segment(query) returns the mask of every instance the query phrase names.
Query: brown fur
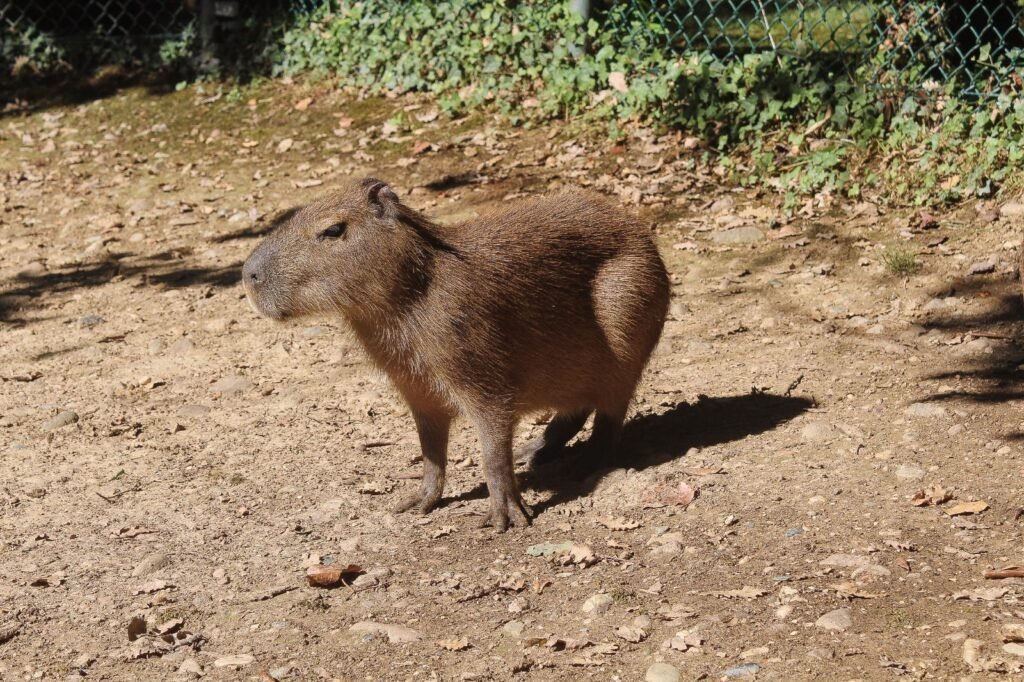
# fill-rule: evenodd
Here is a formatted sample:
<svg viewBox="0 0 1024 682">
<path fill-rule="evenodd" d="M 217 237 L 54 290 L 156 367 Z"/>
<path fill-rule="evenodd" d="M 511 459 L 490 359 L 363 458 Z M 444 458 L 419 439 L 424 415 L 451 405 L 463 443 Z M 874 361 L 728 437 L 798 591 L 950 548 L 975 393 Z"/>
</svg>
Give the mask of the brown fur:
<svg viewBox="0 0 1024 682">
<path fill-rule="evenodd" d="M 513 471 L 512 435 L 519 418 L 530 411 L 553 410 L 557 413 L 541 439 L 527 446 L 527 454 L 538 457 L 558 450 L 581 429 L 590 413 L 596 412 L 592 443 L 605 454 L 616 447 L 625 415 L 644 367 L 660 336 L 670 296 L 666 271 L 648 230 L 601 197 L 578 191 L 518 203 L 457 226 L 441 226 L 402 204 L 386 184 L 369 178 L 295 212 L 253 252 L 244 266 L 243 279 L 250 301 L 263 315 L 280 320 L 307 314 L 338 313 L 345 317 L 375 363 L 386 372 L 410 406 L 421 440 L 425 470 L 420 492 L 400 506 L 426 512 L 440 500 L 443 487 L 449 426 L 455 415 L 467 415 L 479 432 L 491 505 L 487 521 L 500 529 L 529 522 Z M 339 222 L 346 226 L 341 237 L 317 236 Z"/>
</svg>

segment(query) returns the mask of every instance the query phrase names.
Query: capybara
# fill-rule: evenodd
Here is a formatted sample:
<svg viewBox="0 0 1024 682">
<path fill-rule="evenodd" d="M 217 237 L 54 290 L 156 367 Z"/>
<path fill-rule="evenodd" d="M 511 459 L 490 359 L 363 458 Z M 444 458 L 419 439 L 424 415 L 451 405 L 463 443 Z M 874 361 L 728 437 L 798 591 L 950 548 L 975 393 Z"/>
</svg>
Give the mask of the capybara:
<svg viewBox="0 0 1024 682">
<path fill-rule="evenodd" d="M 557 453 L 596 412 L 589 446 L 605 457 L 617 447 L 626 413 L 644 368 L 663 328 L 671 290 L 665 268 L 648 228 L 599 195 L 576 190 L 511 204 L 459 225 L 443 226 L 403 204 L 387 183 L 369 177 L 293 212 L 252 253 L 243 267 L 244 287 L 255 309 L 275 321 L 326 313 L 344 317 L 376 365 L 385 372 L 409 405 L 421 443 L 424 473 L 420 489 L 396 509 L 427 512 L 439 502 L 443 491 L 450 424 L 458 414 L 470 419 L 479 435 L 491 508 L 483 523 L 500 529 L 529 523 L 529 511 L 521 499 L 514 471 L 513 436 L 518 420 L 528 413 L 555 412 L 541 437 L 523 448 L 532 459 Z"/>
</svg>

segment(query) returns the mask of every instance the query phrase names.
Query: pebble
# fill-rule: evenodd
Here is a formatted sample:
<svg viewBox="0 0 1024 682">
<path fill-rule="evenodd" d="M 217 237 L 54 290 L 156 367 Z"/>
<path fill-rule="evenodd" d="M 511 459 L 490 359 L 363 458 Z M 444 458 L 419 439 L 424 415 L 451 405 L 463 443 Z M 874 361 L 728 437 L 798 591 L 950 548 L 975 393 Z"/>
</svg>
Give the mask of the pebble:
<svg viewBox="0 0 1024 682">
<path fill-rule="evenodd" d="M 1002 205 L 999 210 L 999 214 L 1003 217 L 1020 217 L 1024 216 L 1024 203 L 1017 201 L 1011 201 Z"/>
<path fill-rule="evenodd" d="M 246 654 L 239 654 L 219 658 L 215 660 L 213 665 L 218 668 L 222 667 L 243 666 L 253 663 L 255 659 L 252 655 Z"/>
<path fill-rule="evenodd" d="M 1017 656 L 1024 657 L 1024 644 L 1013 642 L 1011 643 L 1004 644 L 1002 648 L 1004 652 Z"/>
<path fill-rule="evenodd" d="M 788 528 L 784 533 L 784 537 L 788 539 L 795 537 L 803 533 L 803 528 L 801 527 Z"/>
<path fill-rule="evenodd" d="M 289 676 L 293 669 L 291 665 L 286 665 L 270 669 L 267 673 L 275 680 L 281 680 Z"/>
<path fill-rule="evenodd" d="M 757 242 L 765 239 L 764 233 L 758 228 L 751 226 L 739 227 L 712 231 L 709 236 L 710 240 L 719 244 L 741 244 Z"/>
<path fill-rule="evenodd" d="M 215 393 L 227 395 L 244 392 L 252 388 L 254 384 L 250 379 L 240 375 L 231 375 L 220 379 L 210 386 L 210 390 Z"/>
<path fill-rule="evenodd" d="M 742 659 L 756 658 L 766 656 L 769 654 L 769 648 L 765 646 L 752 648 L 742 652 L 739 656 Z"/>
<path fill-rule="evenodd" d="M 103 317 L 94 314 L 90 314 L 82 317 L 76 322 L 80 328 L 90 328 L 103 323 L 106 321 Z"/>
<path fill-rule="evenodd" d="M 612 596 L 608 594 L 595 594 L 587 599 L 583 605 L 582 609 L 584 613 L 588 613 L 596 615 L 606 612 L 613 604 L 614 600 Z"/>
<path fill-rule="evenodd" d="M 147 576 L 169 565 L 169 559 L 165 554 L 159 553 L 155 553 L 145 556 L 135 567 L 132 572 L 133 577 Z"/>
<path fill-rule="evenodd" d="M 753 677 L 759 672 L 760 668 L 758 664 L 751 662 L 742 665 L 730 668 L 722 672 L 722 676 L 730 678 Z"/>
<path fill-rule="evenodd" d="M 415 642 L 421 639 L 420 633 L 410 628 L 400 625 L 376 623 L 368 621 L 364 621 L 355 624 L 349 628 L 349 632 L 371 636 L 380 635 L 385 635 L 391 644 L 406 643 Z"/>
<path fill-rule="evenodd" d="M 172 343 L 168 349 L 168 353 L 176 356 L 185 355 L 194 350 L 195 346 L 193 342 L 188 337 L 180 337 L 173 343 Z"/>
<path fill-rule="evenodd" d="M 653 663 L 647 670 L 644 678 L 645 682 L 677 682 L 681 679 L 679 670 L 670 664 L 666 663 Z"/>
<path fill-rule="evenodd" d="M 924 478 L 926 472 L 921 468 L 911 465 L 904 464 L 898 467 L 895 473 L 895 476 L 902 481 L 911 482 L 918 481 Z"/>
<path fill-rule="evenodd" d="M 787 604 L 777 608 L 774 615 L 777 620 L 786 620 L 793 613 L 795 606 Z"/>
<path fill-rule="evenodd" d="M 196 660 L 190 657 L 185 659 L 178 668 L 179 673 L 190 675 L 198 677 L 203 675 L 203 668 Z"/>
<path fill-rule="evenodd" d="M 512 620 L 505 624 L 502 629 L 507 634 L 517 638 L 521 636 L 525 629 L 525 626 L 523 622 L 518 620 Z"/>
<path fill-rule="evenodd" d="M 815 622 L 815 626 L 828 630 L 838 632 L 844 632 L 852 626 L 851 611 L 847 608 L 840 608 L 829 612 L 823 615 Z"/>
<path fill-rule="evenodd" d="M 948 414 L 947 410 L 943 406 L 930 403 L 919 402 L 912 404 L 905 409 L 904 413 L 910 416 L 927 417 L 942 417 Z"/>
<path fill-rule="evenodd" d="M 996 267 L 996 262 L 989 260 L 991 261 L 978 262 L 971 265 L 968 271 L 968 275 L 974 275 L 989 274 L 995 271 Z"/>
<path fill-rule="evenodd" d="M 826 422 L 818 421 L 813 421 L 805 425 L 801 431 L 801 435 L 804 440 L 810 442 L 821 442 L 829 439 L 833 432 L 832 426 Z"/>
<path fill-rule="evenodd" d="M 68 410 L 64 410 L 45 422 L 42 426 L 43 430 L 49 432 L 75 423 L 79 421 L 79 415 L 73 411 Z"/>
</svg>

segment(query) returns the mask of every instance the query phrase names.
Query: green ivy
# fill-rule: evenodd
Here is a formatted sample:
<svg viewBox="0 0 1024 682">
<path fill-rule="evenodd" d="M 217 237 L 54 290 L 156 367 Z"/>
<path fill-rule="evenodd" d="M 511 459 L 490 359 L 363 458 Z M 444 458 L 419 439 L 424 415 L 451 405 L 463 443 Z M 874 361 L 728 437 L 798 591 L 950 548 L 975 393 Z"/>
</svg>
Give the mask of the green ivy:
<svg viewBox="0 0 1024 682">
<path fill-rule="evenodd" d="M 492 106 L 515 121 L 572 117 L 606 121 L 612 134 L 619 134 L 631 120 L 651 123 L 700 137 L 736 182 L 771 184 L 793 207 L 799 196 L 824 191 L 856 197 L 869 187 L 882 187 L 895 202 L 934 203 L 988 195 L 1007 182 L 1018 182 L 1024 114 L 1019 75 L 1009 70 L 993 74 L 1005 88 L 997 98 L 980 104 L 959 97 L 953 84 L 921 94 L 922 71 L 891 68 L 893 54 L 880 54 L 850 78 L 843 64 L 806 56 L 757 53 L 727 62 L 705 52 L 680 58 L 668 50 L 657 25 L 631 25 L 624 15 L 600 24 L 572 15 L 565 3 L 534 0 L 407 0 L 400 11 L 384 0 L 361 0 L 319 10 L 285 32 L 276 64 L 277 74 L 328 73 L 368 94 L 428 92 L 452 115 L 480 105 Z M 626 85 L 624 93 L 613 87 L 612 79 Z"/>
</svg>

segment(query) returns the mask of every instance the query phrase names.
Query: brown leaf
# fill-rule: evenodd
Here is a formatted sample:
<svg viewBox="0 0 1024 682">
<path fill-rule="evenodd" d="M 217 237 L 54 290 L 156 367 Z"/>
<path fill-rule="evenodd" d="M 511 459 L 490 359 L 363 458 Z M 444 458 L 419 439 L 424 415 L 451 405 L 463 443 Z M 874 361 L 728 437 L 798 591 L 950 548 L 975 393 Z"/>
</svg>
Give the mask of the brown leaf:
<svg viewBox="0 0 1024 682">
<path fill-rule="evenodd" d="M 351 127 L 355 119 L 345 116 L 339 116 L 338 123 L 338 127 L 342 129 L 346 129 Z"/>
<path fill-rule="evenodd" d="M 714 596 L 724 598 L 734 598 L 753 599 L 761 597 L 768 594 L 768 591 L 750 586 L 745 586 L 738 590 L 713 591 L 702 593 L 709 596 Z"/>
<path fill-rule="evenodd" d="M 973 590 L 963 590 L 955 593 L 951 596 L 954 601 L 962 600 L 979 601 L 994 601 L 1003 597 L 1009 590 L 1005 588 L 977 588 Z"/>
<path fill-rule="evenodd" d="M 872 599 L 884 596 L 880 594 L 868 592 L 863 590 L 855 583 L 851 581 L 841 582 L 830 586 L 837 591 L 839 595 L 848 599 L 860 598 L 865 599 Z"/>
<path fill-rule="evenodd" d="M 470 644 L 467 638 L 462 638 L 458 639 L 453 639 L 437 641 L 437 644 L 442 648 L 449 651 L 462 651 L 470 648 Z"/>
<path fill-rule="evenodd" d="M 431 142 L 421 141 L 416 143 L 412 146 L 411 151 L 413 155 L 418 155 L 430 150 L 432 146 Z"/>
<path fill-rule="evenodd" d="M 134 538 L 140 535 L 147 534 L 157 533 L 158 531 L 152 528 L 141 526 L 133 526 L 129 527 L 121 527 L 113 536 L 119 539 L 123 539 Z"/>
<path fill-rule="evenodd" d="M 979 501 L 963 502 L 957 504 L 944 511 L 949 516 L 953 516 L 975 514 L 983 512 L 989 508 L 988 504 L 984 501 L 978 500 Z"/>
<path fill-rule="evenodd" d="M 624 72 L 618 71 L 614 71 L 609 73 L 608 78 L 609 85 L 618 92 L 623 93 L 627 93 L 629 89 Z"/>
<path fill-rule="evenodd" d="M 295 103 L 294 106 L 295 110 L 302 111 L 306 111 L 313 102 L 315 100 L 311 97 L 307 97 Z"/>
<path fill-rule="evenodd" d="M 917 491 L 911 499 L 911 503 L 915 506 L 940 505 L 952 499 L 952 494 L 941 486 L 942 485 L 931 485 L 921 490 Z"/>
<path fill-rule="evenodd" d="M 498 582 L 498 587 L 501 589 L 512 592 L 519 592 L 525 589 L 526 583 L 525 579 L 519 573 L 514 573 Z"/>
<path fill-rule="evenodd" d="M 306 576 L 308 584 L 313 587 L 324 588 L 333 588 L 351 583 L 355 578 L 364 573 L 363 569 L 357 565 L 351 564 L 346 566 L 336 565 L 326 565 L 314 566 L 307 569 Z"/>
<path fill-rule="evenodd" d="M 154 579 L 142 585 L 134 591 L 133 595 L 151 594 L 166 589 L 174 588 L 174 585 L 165 580 L 159 579 Z"/>
<path fill-rule="evenodd" d="M 680 506 L 686 509 L 698 495 L 698 491 L 685 482 L 680 482 L 675 485 L 664 483 L 655 484 L 644 491 L 641 497 L 641 505 L 645 508 L 657 508 L 667 506 Z"/>
<path fill-rule="evenodd" d="M 577 544 L 573 543 L 568 549 L 563 551 L 556 556 L 556 561 L 563 566 L 576 565 L 583 567 L 588 567 L 598 561 L 591 548 L 585 545 Z"/>
<path fill-rule="evenodd" d="M 127 629 L 128 639 L 131 643 L 147 632 L 147 626 L 145 618 L 138 616 L 136 616 L 131 619 Z"/>
<path fill-rule="evenodd" d="M 538 577 L 532 581 L 531 587 L 534 593 L 540 595 L 548 586 L 552 585 L 551 581 Z"/>
<path fill-rule="evenodd" d="M 634 626 L 622 626 L 615 629 L 614 634 L 619 637 L 631 643 L 638 643 L 646 639 L 648 633 L 642 628 Z"/>
<path fill-rule="evenodd" d="M 611 530 L 618 530 L 618 531 L 635 529 L 640 527 L 641 523 L 633 520 L 628 520 L 623 517 L 616 517 L 600 516 L 595 519 L 600 525 Z"/>
</svg>

